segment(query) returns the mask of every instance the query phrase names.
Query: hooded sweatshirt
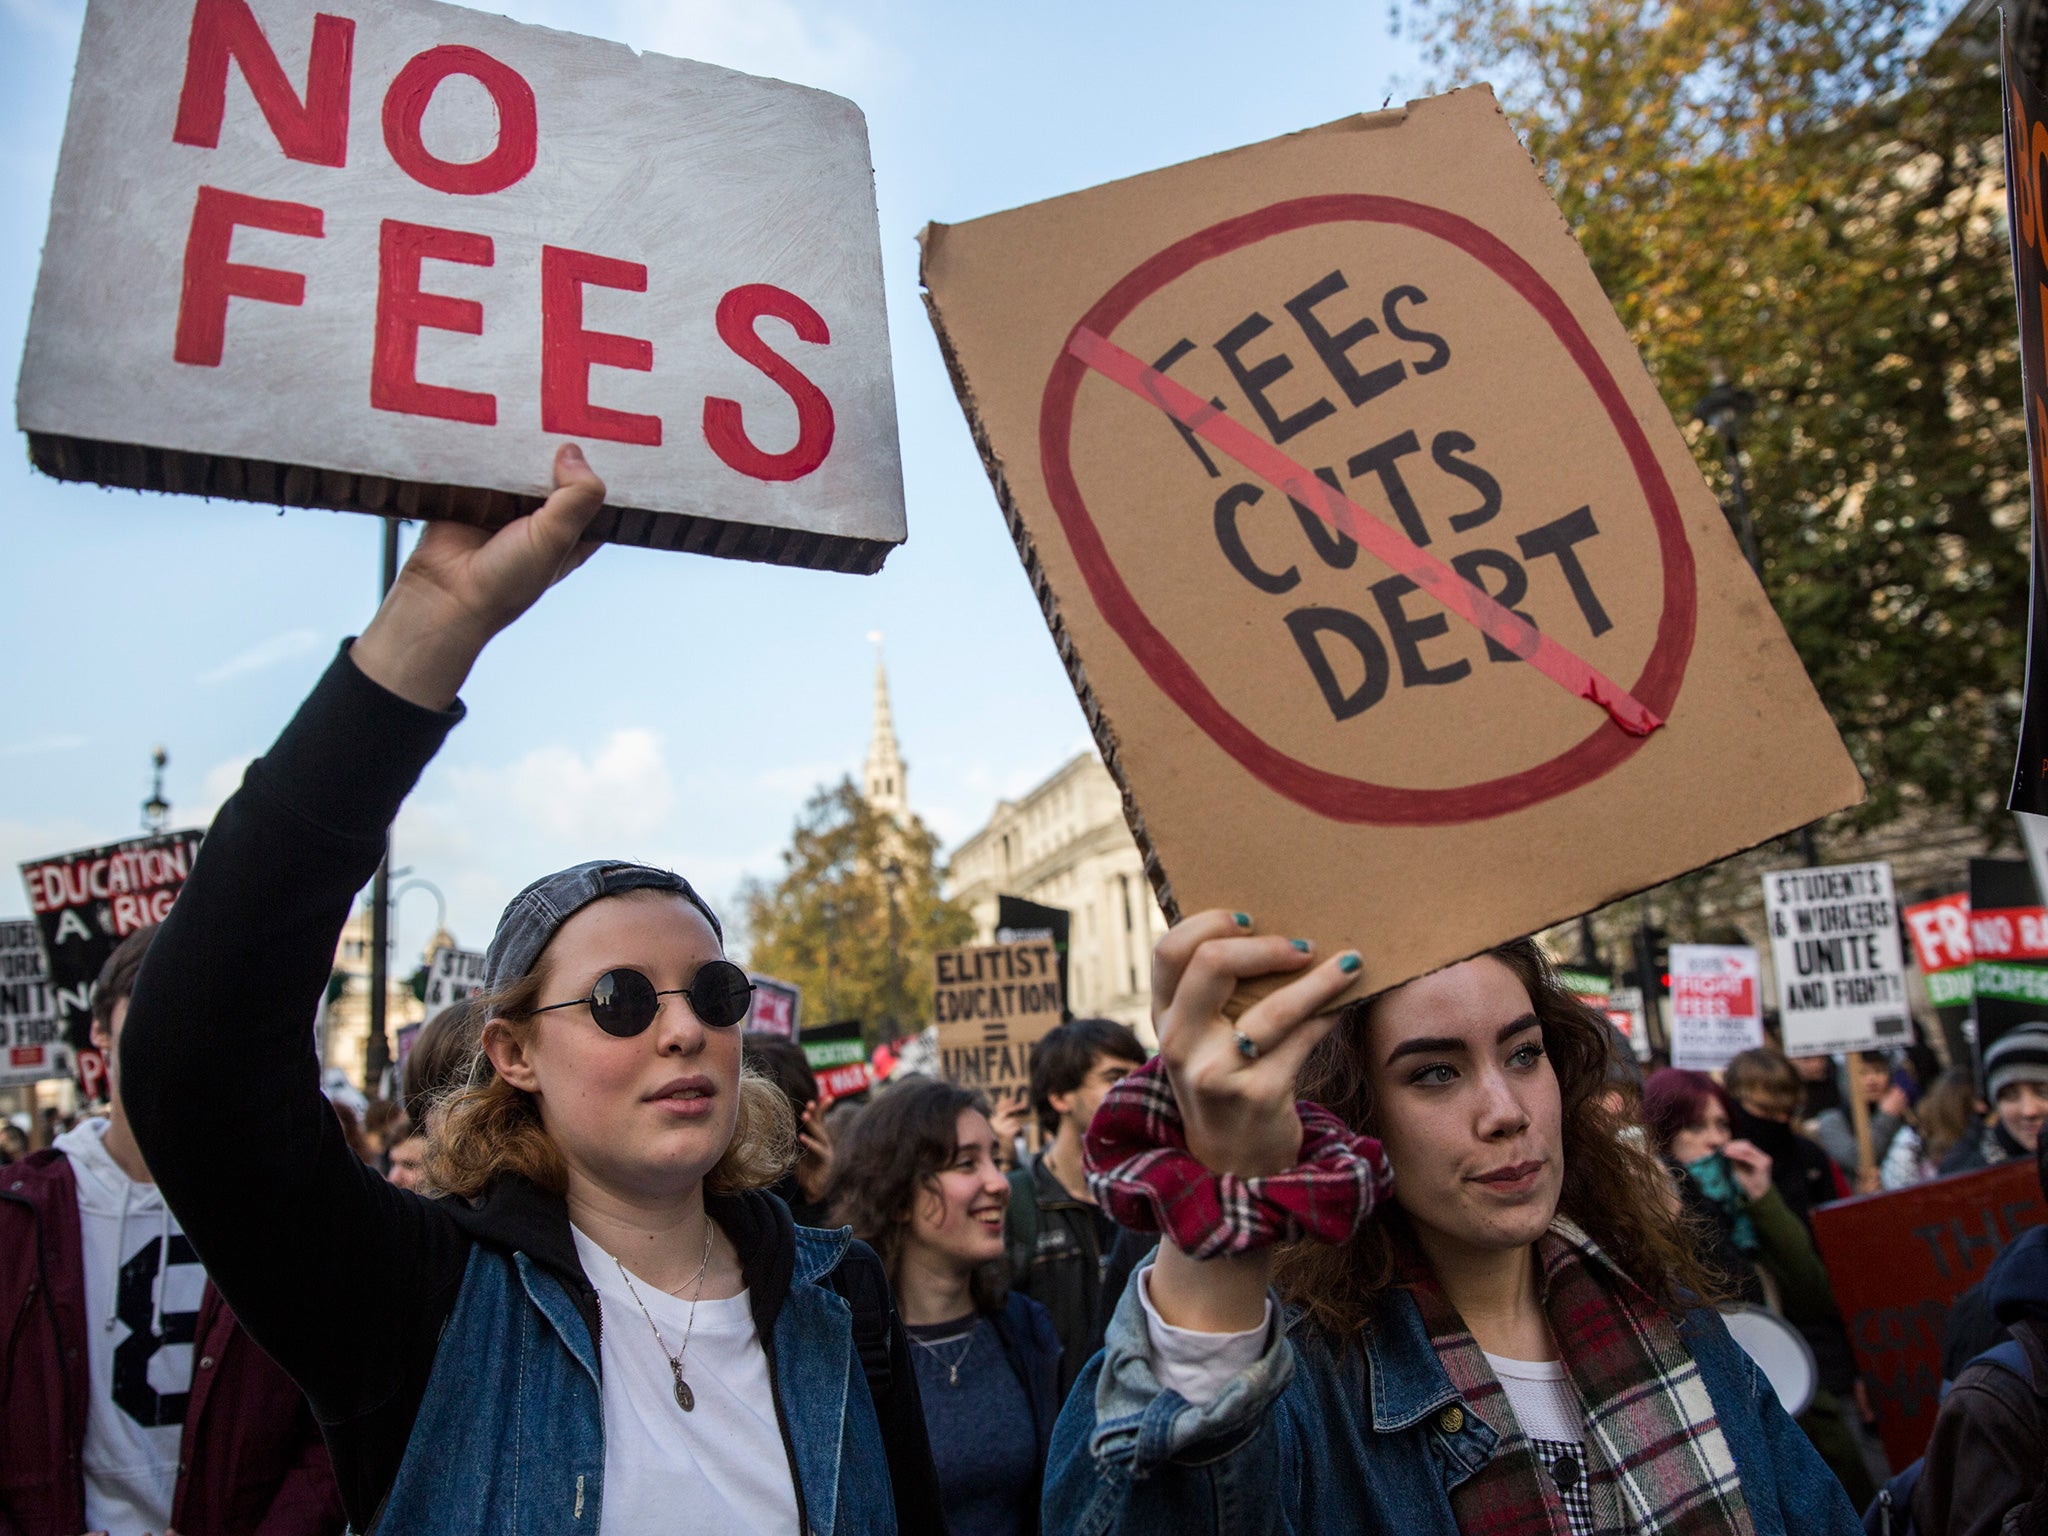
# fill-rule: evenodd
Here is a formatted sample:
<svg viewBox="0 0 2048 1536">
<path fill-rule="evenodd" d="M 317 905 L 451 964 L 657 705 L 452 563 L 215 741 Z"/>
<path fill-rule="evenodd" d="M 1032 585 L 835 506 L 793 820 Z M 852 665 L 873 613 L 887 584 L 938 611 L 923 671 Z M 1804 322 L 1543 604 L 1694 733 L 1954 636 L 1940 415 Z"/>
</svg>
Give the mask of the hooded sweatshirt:
<svg viewBox="0 0 2048 1536">
<path fill-rule="evenodd" d="M 117 1536 L 162 1533 L 169 1527 L 185 1412 L 193 1373 L 192 1344 L 207 1275 L 154 1184 L 131 1180 L 103 1147 L 108 1121 L 95 1119 L 84 1122 L 53 1144 L 69 1158 L 76 1179 L 84 1265 L 90 1393 L 83 1453 L 87 1528 Z"/>
</svg>

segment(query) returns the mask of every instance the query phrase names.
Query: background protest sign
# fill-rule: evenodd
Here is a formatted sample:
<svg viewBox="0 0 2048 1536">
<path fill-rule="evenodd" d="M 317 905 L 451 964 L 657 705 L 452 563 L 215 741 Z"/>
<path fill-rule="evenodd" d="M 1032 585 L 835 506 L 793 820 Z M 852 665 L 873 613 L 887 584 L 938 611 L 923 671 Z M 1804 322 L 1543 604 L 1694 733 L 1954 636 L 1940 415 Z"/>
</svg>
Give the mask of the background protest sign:
<svg viewBox="0 0 2048 1536">
<path fill-rule="evenodd" d="M 486 977 L 485 955 L 440 945 L 432 954 L 423 1002 L 430 1014 L 482 991 Z"/>
<path fill-rule="evenodd" d="M 1970 907 L 1968 893 L 1958 893 L 1905 906 L 1902 911 L 1907 933 L 1912 941 L 1915 961 L 1922 972 L 1930 1002 L 1939 1007 L 1966 1005 L 1972 998 L 1971 975 L 1972 953 L 1969 931 Z"/>
<path fill-rule="evenodd" d="M 818 1084 L 820 1098 L 826 1102 L 865 1091 L 871 1081 L 859 1020 L 834 1021 L 808 1032 L 799 1044 Z"/>
<path fill-rule="evenodd" d="M 48 974 L 36 923 L 31 920 L 0 920 L 0 1087 L 71 1075 L 73 1064 Z"/>
<path fill-rule="evenodd" d="M 1629 1045 L 1637 1060 L 1648 1061 L 1649 1045 L 1644 1031 L 1639 988 L 1614 988 L 1610 977 L 1602 973 L 1561 966 L 1557 972 L 1560 982 L 1572 993 L 1602 1014 Z"/>
<path fill-rule="evenodd" d="M 1262 929 L 1363 949 L 1362 985 L 1379 989 L 1750 846 L 1861 797 L 1860 781 L 1677 429 L 1524 150 L 1487 90 L 1472 88 L 955 226 L 930 225 L 923 238 L 928 307 L 977 443 L 1169 918 L 1207 906 L 1250 910 Z"/>
<path fill-rule="evenodd" d="M 1978 1058 L 2012 1027 L 2048 1017 L 2048 911 L 2044 911 L 2028 864 L 2025 860 L 1970 859 L 1969 868 L 1973 1004 Z"/>
<path fill-rule="evenodd" d="M 1807 1056 L 1902 1045 L 1908 1040 L 1908 1008 L 1890 865 L 1881 862 L 1772 873 L 1762 877 L 1777 987 L 1784 1051 L 1791 1056 Z"/>
<path fill-rule="evenodd" d="M 1813 1229 L 1862 1374 L 1873 1387 L 1884 1448 L 1893 1467 L 1904 1467 L 1923 1453 L 1940 1401 L 1940 1344 L 1943 1321 L 1954 1298 L 1982 1278 L 2003 1245 L 2019 1232 L 2048 1220 L 2033 1161 L 2023 1158 L 1977 1172 L 1934 1181 L 1891 1193 L 1857 1198 L 1820 1207 L 1813 1212 Z"/>
<path fill-rule="evenodd" d="M 494 525 L 530 507 L 548 488 L 552 448 L 579 439 L 610 491 L 592 538 L 850 572 L 875 570 L 906 533 L 873 178 L 863 115 L 842 97 L 425 0 L 90 0 L 16 400 L 34 462 L 49 475 L 115 485 Z"/>
<path fill-rule="evenodd" d="M 756 973 L 749 973 L 754 989 L 745 1028 L 747 1032 L 767 1034 L 790 1040 L 799 1039 L 800 1023 L 801 989 L 795 985 Z"/>
<path fill-rule="evenodd" d="M 2048 132 L 2048 102 L 2014 59 L 2001 22 L 2008 219 L 2018 312 L 2022 389 L 2021 412 L 2027 428 L 2030 472 L 2031 542 L 2029 621 L 2024 701 L 2008 808 L 2036 815 L 2048 813 L 2048 488 L 2043 482 L 2048 466 L 2048 321 L 2048 186 L 2041 178 L 2040 136 Z"/>
<path fill-rule="evenodd" d="M 1722 1068 L 1735 1055 L 1763 1044 L 1758 951 L 1748 946 L 1671 944 L 1670 955 L 1673 1066 L 1710 1071 Z"/>
<path fill-rule="evenodd" d="M 105 1092 L 103 1055 L 90 1044 L 90 992 L 101 967 L 121 940 L 137 930 L 162 921 L 189 873 L 203 836 L 199 829 L 150 836 L 30 861 L 20 866 L 42 945 L 66 1040 L 76 1059 L 80 1083 L 90 1098 Z"/>
<path fill-rule="evenodd" d="M 1028 1091 L 1030 1048 L 1063 1019 L 1056 950 L 1050 939 L 940 951 L 935 957 L 934 1014 L 942 1077 L 985 1094 L 997 1108 L 1006 1099 L 1022 1099 Z"/>
</svg>

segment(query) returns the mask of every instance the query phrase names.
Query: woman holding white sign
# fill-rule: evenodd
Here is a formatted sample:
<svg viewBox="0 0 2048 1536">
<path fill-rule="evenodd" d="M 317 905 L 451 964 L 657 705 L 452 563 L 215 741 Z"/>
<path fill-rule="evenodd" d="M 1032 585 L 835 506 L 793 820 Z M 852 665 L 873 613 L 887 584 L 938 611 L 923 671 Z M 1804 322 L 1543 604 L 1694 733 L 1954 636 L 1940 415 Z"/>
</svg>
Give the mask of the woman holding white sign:
<svg viewBox="0 0 2048 1536">
<path fill-rule="evenodd" d="M 1358 976 L 1355 952 L 1316 961 L 1305 941 L 1255 936 L 1247 915 L 1213 911 L 1183 920 L 1156 948 L 1152 989 L 1162 1057 L 1111 1092 L 1088 1135 L 1092 1185 L 1119 1222 L 1164 1229 L 1157 1260 L 1127 1289 L 1103 1350 L 1071 1393 L 1055 1435 L 1047 1493 L 1048 1530 L 1457 1533 L 1736 1532 L 1748 1536 L 1861 1529 L 1846 1496 L 1702 1297 L 1709 1289 L 1672 1214 L 1663 1173 L 1601 1106 L 1609 1026 L 1564 990 L 1533 943 L 1512 943 L 1334 1014 L 1323 1012 Z M 1284 982 L 1232 1021 L 1222 1010 L 1241 981 Z"/>
<path fill-rule="evenodd" d="M 803 1230 L 764 1192 L 794 1153 L 794 1125 L 779 1091 L 740 1067 L 749 979 L 725 957 L 716 915 L 680 876 L 630 863 L 587 863 L 535 882 L 508 907 L 487 954 L 486 1022 L 465 1083 L 432 1110 L 431 1199 L 390 1185 L 347 1153 L 320 1093 L 310 1030 L 344 918 L 375 865 L 402 799 L 462 713 L 456 694 L 484 645 L 586 555 L 579 538 L 603 502 L 603 485 L 573 446 L 557 455 L 555 494 L 498 532 L 432 522 L 374 620 L 339 658 L 221 814 L 139 982 L 123 1043 L 138 1143 L 238 1317 L 306 1392 L 323 1426 L 352 1526 L 407 1534 L 564 1530 L 623 1536 L 660 1529 L 877 1532 L 943 1529 L 909 1351 L 875 1255 L 842 1235 Z M 231 1124 L 259 1153 L 223 1176 L 213 1144 L 190 1128 Z"/>
</svg>

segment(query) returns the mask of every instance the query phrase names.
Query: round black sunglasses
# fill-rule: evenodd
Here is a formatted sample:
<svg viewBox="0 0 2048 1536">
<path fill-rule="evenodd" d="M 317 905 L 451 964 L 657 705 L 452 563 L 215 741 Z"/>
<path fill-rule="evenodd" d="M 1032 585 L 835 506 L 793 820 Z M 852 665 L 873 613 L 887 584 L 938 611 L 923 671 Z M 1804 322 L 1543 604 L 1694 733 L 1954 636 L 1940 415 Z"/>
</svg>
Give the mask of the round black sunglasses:
<svg viewBox="0 0 2048 1536">
<path fill-rule="evenodd" d="M 636 1036 L 645 1031 L 656 1017 L 661 996 L 685 995 L 698 1019 L 707 1027 L 728 1028 L 741 1022 L 748 1014 L 753 985 L 746 972 L 735 963 L 721 959 L 702 964 L 686 988 L 658 991 L 652 981 L 638 970 L 623 968 L 610 969 L 597 977 L 588 996 L 537 1008 L 535 1013 L 588 1005 L 595 1023 L 607 1033 L 621 1038 Z"/>
</svg>

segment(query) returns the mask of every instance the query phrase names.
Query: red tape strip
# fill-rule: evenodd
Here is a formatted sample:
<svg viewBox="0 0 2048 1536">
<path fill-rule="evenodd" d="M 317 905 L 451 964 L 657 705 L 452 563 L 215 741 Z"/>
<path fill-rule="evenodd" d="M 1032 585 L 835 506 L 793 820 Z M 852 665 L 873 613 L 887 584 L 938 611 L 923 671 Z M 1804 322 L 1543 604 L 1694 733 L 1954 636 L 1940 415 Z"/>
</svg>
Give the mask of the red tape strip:
<svg viewBox="0 0 2048 1536">
<path fill-rule="evenodd" d="M 1337 531 L 1351 538 L 1388 568 L 1407 577 L 1440 604 L 1575 695 L 1601 707 L 1617 727 L 1631 736 L 1646 737 L 1666 722 L 1619 685 L 1408 539 L 1202 398 L 1085 326 L 1076 326 L 1065 349 L 1094 371 L 1152 404 L 1291 499 L 1307 507 Z"/>
</svg>

